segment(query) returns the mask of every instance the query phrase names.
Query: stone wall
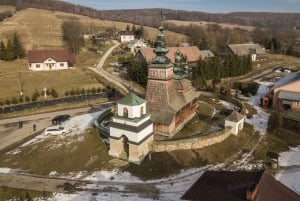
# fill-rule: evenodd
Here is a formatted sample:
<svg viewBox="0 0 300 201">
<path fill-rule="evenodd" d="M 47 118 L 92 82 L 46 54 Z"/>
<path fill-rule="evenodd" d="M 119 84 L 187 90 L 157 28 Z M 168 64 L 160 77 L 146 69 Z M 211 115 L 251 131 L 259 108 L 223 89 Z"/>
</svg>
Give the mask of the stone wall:
<svg viewBox="0 0 300 201">
<path fill-rule="evenodd" d="M 206 136 L 199 136 L 191 137 L 184 139 L 174 140 L 154 141 L 150 146 L 150 151 L 153 152 L 167 152 L 177 150 L 181 150 L 198 149 L 215 144 L 221 142 L 227 138 L 231 135 L 231 128 L 228 127 L 223 130 Z"/>
</svg>

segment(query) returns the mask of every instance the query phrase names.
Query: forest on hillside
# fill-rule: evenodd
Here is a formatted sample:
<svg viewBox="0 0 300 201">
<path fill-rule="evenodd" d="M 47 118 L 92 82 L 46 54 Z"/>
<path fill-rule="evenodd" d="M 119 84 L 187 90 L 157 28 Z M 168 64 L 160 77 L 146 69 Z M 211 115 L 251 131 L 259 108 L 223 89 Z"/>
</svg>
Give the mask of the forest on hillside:
<svg viewBox="0 0 300 201">
<path fill-rule="evenodd" d="M 166 30 L 187 35 L 189 38 L 189 44 L 198 46 L 201 49 L 209 49 L 216 53 L 221 52 L 228 44 L 254 42 L 262 45 L 271 52 L 286 54 L 296 56 L 300 56 L 300 13 L 273 13 L 251 12 L 239 12 L 224 14 L 215 14 L 202 12 L 164 9 L 157 8 L 153 9 L 112 10 L 99 10 L 56 0 L 0 0 L 0 5 L 10 5 L 15 6 L 17 11 L 23 9 L 29 8 L 29 7 L 70 13 L 82 15 L 104 20 L 111 20 L 131 23 L 142 26 L 158 27 L 162 20 Z M 166 20 L 195 21 L 207 21 L 216 23 L 210 24 L 206 28 L 191 24 L 186 26 L 169 23 L 165 23 Z M 229 23 L 256 27 L 254 31 L 250 31 L 239 28 L 230 29 L 218 25 L 217 23 Z M 9 13 L 5 13 L 3 17 L 8 17 Z M 179 43 L 184 41 L 176 41 Z"/>
<path fill-rule="evenodd" d="M 148 26 L 155 27 L 161 22 L 161 12 L 163 15 L 163 20 L 201 21 L 204 21 L 220 23 L 231 23 L 235 24 L 253 26 L 261 28 L 291 29 L 294 27 L 300 28 L 300 13 L 278 13 L 256 12 L 236 12 L 224 14 L 207 13 L 205 12 L 164 9 L 159 8 L 149 9 L 116 10 L 100 10 L 56 0 L 0 0 L 0 5 L 9 5 L 16 6 L 17 10 L 23 9 L 31 7 L 65 12 L 88 16 L 90 17 L 108 20 L 127 22 Z"/>
</svg>

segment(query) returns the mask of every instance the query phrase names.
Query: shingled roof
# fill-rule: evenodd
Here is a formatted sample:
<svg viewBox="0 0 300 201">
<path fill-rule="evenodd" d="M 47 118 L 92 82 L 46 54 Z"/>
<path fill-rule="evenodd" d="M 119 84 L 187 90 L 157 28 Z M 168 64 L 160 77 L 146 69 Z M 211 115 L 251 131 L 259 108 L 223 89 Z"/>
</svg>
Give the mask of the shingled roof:
<svg viewBox="0 0 300 201">
<path fill-rule="evenodd" d="M 201 52 L 197 46 L 189 46 L 185 47 L 168 47 L 169 52 L 165 55 L 170 59 L 171 63 L 174 63 L 175 61 L 175 54 L 177 50 L 182 54 L 182 55 L 187 57 L 187 61 L 188 63 L 192 63 L 197 61 L 202 58 L 202 56 Z M 145 59 L 147 63 L 151 63 L 152 59 L 155 57 L 154 48 L 143 48 L 138 51 L 142 54 Z"/>
<path fill-rule="evenodd" d="M 271 175 L 265 171 L 252 172 L 240 171 L 206 171 L 193 185 L 181 198 L 181 200 L 206 201 L 239 201 L 246 200 L 247 190 L 253 191 L 253 197 L 252 201 L 300 201 L 300 196 L 282 184 L 278 181 Z"/>
<path fill-rule="evenodd" d="M 234 110 L 226 119 L 226 120 L 234 122 L 238 122 L 244 118 L 245 117 L 238 112 Z"/>
<path fill-rule="evenodd" d="M 265 50 L 258 44 L 250 43 L 246 43 L 244 44 L 229 44 L 228 46 L 233 53 L 238 56 L 246 56 L 250 55 L 250 51 L 254 50 L 257 55 L 262 55 L 266 54 Z"/>
<path fill-rule="evenodd" d="M 28 59 L 29 63 L 41 63 L 50 58 L 51 58 L 57 62 L 68 62 L 74 64 L 75 62 L 75 55 L 70 53 L 66 50 L 29 50 L 28 53 Z"/>
</svg>

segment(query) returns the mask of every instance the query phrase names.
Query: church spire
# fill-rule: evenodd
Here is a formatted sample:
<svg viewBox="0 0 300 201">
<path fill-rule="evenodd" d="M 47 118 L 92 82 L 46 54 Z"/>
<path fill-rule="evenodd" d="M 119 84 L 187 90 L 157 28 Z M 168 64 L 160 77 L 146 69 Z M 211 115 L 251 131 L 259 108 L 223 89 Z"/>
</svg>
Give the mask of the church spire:
<svg viewBox="0 0 300 201">
<path fill-rule="evenodd" d="M 159 31 L 156 37 L 155 46 L 154 52 L 156 55 L 152 61 L 151 63 L 154 64 L 170 64 L 170 60 L 166 57 L 166 55 L 169 51 L 166 47 L 165 36 L 164 31 L 163 33 L 164 29 L 163 25 L 160 25 L 158 29 L 159 29 Z"/>
</svg>

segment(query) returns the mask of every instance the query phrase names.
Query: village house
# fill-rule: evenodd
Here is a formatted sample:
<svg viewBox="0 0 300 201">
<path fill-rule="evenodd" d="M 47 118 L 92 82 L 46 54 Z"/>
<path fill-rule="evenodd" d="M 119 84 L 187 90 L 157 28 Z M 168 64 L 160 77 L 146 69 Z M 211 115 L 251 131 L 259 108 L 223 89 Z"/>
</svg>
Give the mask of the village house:
<svg viewBox="0 0 300 201">
<path fill-rule="evenodd" d="M 135 39 L 134 34 L 133 32 L 129 31 L 122 31 L 118 32 L 118 40 L 122 43 L 126 43 L 131 41 Z"/>
<path fill-rule="evenodd" d="M 215 55 L 209 50 L 200 50 L 202 55 L 202 58 L 205 60 L 210 59 L 215 57 Z"/>
<path fill-rule="evenodd" d="M 229 44 L 226 49 L 225 52 L 225 54 L 233 54 L 239 57 L 251 56 L 250 57 L 252 61 L 257 61 L 266 59 L 266 53 L 265 49 L 260 46 L 259 44 L 251 43 L 247 43 L 243 44 Z"/>
<path fill-rule="evenodd" d="M 289 74 L 278 81 L 272 86 L 268 95 L 268 96 L 272 101 L 272 106 L 275 108 L 279 108 L 295 110 L 300 110 L 300 71 L 297 71 L 299 72 Z"/>
<path fill-rule="evenodd" d="M 67 69 L 72 68 L 75 62 L 75 55 L 70 53 L 66 50 L 29 50 L 28 53 L 28 62 L 29 70 L 36 71 L 41 71 L 58 70 Z"/>
<path fill-rule="evenodd" d="M 204 57 L 201 53 L 201 52 L 197 46 L 183 46 L 181 47 L 168 47 L 168 51 L 166 55 L 166 56 L 170 61 L 173 65 L 175 62 L 175 54 L 177 51 L 186 58 L 187 63 L 191 66 L 196 65 L 199 60 L 200 59 L 204 59 Z M 151 62 L 156 55 L 154 52 L 154 48 L 143 48 L 139 50 L 138 50 L 135 56 L 137 63 L 142 63 L 146 62 L 147 64 L 151 64 Z"/>
<path fill-rule="evenodd" d="M 135 55 L 138 50 L 143 48 L 147 48 L 148 47 L 146 43 L 145 43 L 143 39 L 137 39 L 130 41 L 127 46 L 128 49 L 130 49 L 130 52 Z"/>
<path fill-rule="evenodd" d="M 278 181 L 270 174 L 266 171 L 253 172 L 241 171 L 207 171 L 190 187 L 181 198 L 182 201 L 242 201 L 242 200 L 247 201 L 300 201 L 300 196 L 295 192 L 290 189 Z"/>
<path fill-rule="evenodd" d="M 166 47 L 164 31 L 164 27 L 160 25 L 158 34 L 155 42 L 156 46 L 154 50 L 155 55 L 148 67 L 148 76 L 146 92 L 146 98 L 148 105 L 149 112 L 151 113 L 151 118 L 154 123 L 154 131 L 157 133 L 168 136 L 172 136 L 179 130 L 196 114 L 197 104 L 197 100 L 199 93 L 192 86 L 190 81 L 185 78 L 187 73 L 186 70 L 186 64 L 181 57 L 179 53 L 180 49 L 170 55 L 175 65 L 171 63 L 170 59 L 166 56 L 169 51 Z M 139 51 L 145 50 L 143 48 Z"/>
</svg>

